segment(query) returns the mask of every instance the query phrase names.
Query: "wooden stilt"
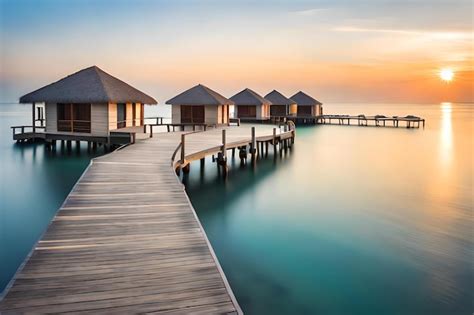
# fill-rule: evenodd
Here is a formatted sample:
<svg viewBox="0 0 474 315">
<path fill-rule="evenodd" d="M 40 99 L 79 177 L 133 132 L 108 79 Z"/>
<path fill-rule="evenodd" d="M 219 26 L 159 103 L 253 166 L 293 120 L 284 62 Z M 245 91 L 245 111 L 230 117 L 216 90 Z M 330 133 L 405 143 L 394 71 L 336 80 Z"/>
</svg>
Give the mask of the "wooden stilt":
<svg viewBox="0 0 474 315">
<path fill-rule="evenodd" d="M 255 163 L 256 161 L 256 140 L 255 127 L 252 127 L 251 130 L 251 151 L 252 163 Z"/>
<path fill-rule="evenodd" d="M 272 142 L 273 148 L 274 157 L 276 157 L 277 149 L 277 143 L 276 132 L 276 128 L 273 128 L 273 138 Z"/>
<path fill-rule="evenodd" d="M 228 170 L 227 163 L 227 152 L 226 135 L 226 131 L 224 128 L 222 131 L 222 145 L 221 152 L 222 158 L 221 156 L 220 164 L 222 168 L 224 177 L 228 176 L 227 175 Z"/>
</svg>

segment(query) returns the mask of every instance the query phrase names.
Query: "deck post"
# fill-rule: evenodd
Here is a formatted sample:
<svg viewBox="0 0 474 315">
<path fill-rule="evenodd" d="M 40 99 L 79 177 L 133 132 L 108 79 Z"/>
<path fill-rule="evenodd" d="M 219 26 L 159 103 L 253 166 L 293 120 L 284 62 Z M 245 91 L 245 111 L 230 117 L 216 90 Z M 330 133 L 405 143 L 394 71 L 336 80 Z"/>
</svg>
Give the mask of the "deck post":
<svg viewBox="0 0 474 315">
<path fill-rule="evenodd" d="M 184 164 L 185 160 L 185 134 L 182 134 L 181 137 L 181 156 L 180 163 L 183 164 Z"/>
<path fill-rule="evenodd" d="M 251 130 L 251 151 L 252 163 L 256 162 L 255 161 L 256 147 L 256 140 L 255 127 L 252 127 Z"/>
<path fill-rule="evenodd" d="M 33 137 L 32 139 L 34 143 L 35 139 L 35 134 L 36 130 L 35 123 L 36 118 L 35 117 L 35 108 L 36 106 L 34 101 L 32 104 L 32 125 Z"/>
<path fill-rule="evenodd" d="M 276 131 L 276 128 L 273 128 L 273 139 L 272 143 L 273 145 L 273 149 L 274 157 L 276 157 L 277 150 L 276 145 L 277 147 Z"/>
<path fill-rule="evenodd" d="M 181 159 L 180 164 L 181 162 L 181 168 L 183 171 L 183 173 L 189 173 L 190 169 L 190 163 L 186 164 L 188 165 L 183 166 L 185 163 L 185 134 L 182 134 L 181 137 Z"/>
<path fill-rule="evenodd" d="M 225 161 L 227 160 L 227 154 L 226 137 L 226 131 L 224 128 L 222 131 L 222 155 Z"/>
<path fill-rule="evenodd" d="M 223 174 L 225 178 L 226 177 L 228 172 L 227 163 L 227 155 L 226 136 L 226 129 L 223 129 L 222 132 L 222 144 L 221 155 L 222 157 L 220 163 L 223 170 Z"/>
</svg>

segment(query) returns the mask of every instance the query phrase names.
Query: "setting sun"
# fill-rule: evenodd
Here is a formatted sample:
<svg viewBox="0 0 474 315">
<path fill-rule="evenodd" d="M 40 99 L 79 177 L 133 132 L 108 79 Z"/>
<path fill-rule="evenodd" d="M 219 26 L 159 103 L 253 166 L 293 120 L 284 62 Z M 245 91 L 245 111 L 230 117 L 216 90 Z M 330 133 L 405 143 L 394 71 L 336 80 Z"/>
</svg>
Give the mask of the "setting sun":
<svg viewBox="0 0 474 315">
<path fill-rule="evenodd" d="M 444 81 L 448 82 L 452 81 L 454 76 L 454 72 L 450 69 L 442 69 L 440 72 L 440 78 Z"/>
</svg>

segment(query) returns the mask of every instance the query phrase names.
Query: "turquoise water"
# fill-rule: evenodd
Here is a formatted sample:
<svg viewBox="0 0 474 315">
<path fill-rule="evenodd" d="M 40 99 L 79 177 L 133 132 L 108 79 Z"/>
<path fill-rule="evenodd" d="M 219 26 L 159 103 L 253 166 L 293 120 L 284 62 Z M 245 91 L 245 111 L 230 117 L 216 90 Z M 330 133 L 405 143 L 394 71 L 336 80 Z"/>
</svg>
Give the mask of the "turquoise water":
<svg viewBox="0 0 474 315">
<path fill-rule="evenodd" d="M 471 314 L 473 309 L 472 166 L 473 105 L 437 104 L 433 105 L 363 105 L 325 106 L 326 113 L 416 114 L 426 117 L 428 121 L 425 130 L 335 126 L 298 127 L 295 147 L 292 152 L 275 161 L 271 158 L 259 162 L 255 170 L 248 167 L 242 168 L 235 160 L 226 182 L 218 176 L 215 166 L 208 160 L 203 173 L 196 162 L 185 180 L 188 192 L 239 302 L 246 314 Z"/>
<path fill-rule="evenodd" d="M 76 149 L 73 144 L 71 152 L 63 151 L 59 148 L 56 152 L 46 151 L 43 144 L 35 144 L 17 145 L 12 140 L 12 132 L 9 126 L 22 125 L 31 125 L 31 106 L 0 104 L 0 154 L 1 158 L 0 173 L 0 295 L 19 266 L 43 232 L 73 186 L 89 163 L 90 158 L 103 153 L 100 149 L 95 153 L 88 153 L 86 148 Z"/>
<path fill-rule="evenodd" d="M 34 144 L 19 145 L 12 141 L 12 131 L 10 126 L 31 125 L 31 105 L 0 103 L 0 239 L 0 296 L 18 268 L 42 234 L 70 191 L 89 163 L 91 158 L 104 154 L 104 150 L 100 148 L 95 152 L 88 152 L 86 144 L 76 149 L 74 141 L 70 153 L 59 146 L 56 152 L 47 151 L 42 143 Z M 147 113 L 151 116 L 170 116 L 166 109 L 155 108 L 147 108 Z"/>
<path fill-rule="evenodd" d="M 473 106 L 447 103 L 428 105 L 325 105 L 325 112 L 331 113 L 420 115 L 428 119 L 426 129 L 341 127 L 337 126 L 298 127 L 296 145 L 292 151 L 275 160 L 271 156 L 258 162 L 255 169 L 240 166 L 238 161 L 231 161 L 231 171 L 226 181 L 219 177 L 215 165 L 208 160 L 203 171 L 197 163 L 193 163 L 189 176 L 184 179 L 189 194 L 239 302 L 246 314 L 471 314 L 473 281 L 472 188 Z M 79 154 L 74 148 L 70 154 L 59 150 L 54 154 L 44 150 L 42 145 L 17 146 L 11 140 L 10 125 L 28 124 L 30 107 L 16 106 L 0 106 L 0 153 L 2 157 L 0 183 L 0 292 L 43 231 L 94 154 L 88 154 L 84 147 Z"/>
</svg>

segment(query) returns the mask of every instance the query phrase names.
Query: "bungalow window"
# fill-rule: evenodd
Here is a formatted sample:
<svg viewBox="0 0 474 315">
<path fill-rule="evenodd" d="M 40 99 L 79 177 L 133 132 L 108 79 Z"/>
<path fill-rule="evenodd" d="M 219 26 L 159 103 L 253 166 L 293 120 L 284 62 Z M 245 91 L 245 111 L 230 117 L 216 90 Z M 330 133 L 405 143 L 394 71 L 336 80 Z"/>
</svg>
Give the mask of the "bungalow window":
<svg viewBox="0 0 474 315">
<path fill-rule="evenodd" d="M 181 105 L 181 123 L 204 123 L 205 121 L 205 113 L 204 106 L 200 105 L 196 106 L 185 105 Z"/>
<path fill-rule="evenodd" d="M 298 106 L 297 109 L 297 114 L 301 116 L 311 116 L 312 114 L 312 106 Z"/>
<path fill-rule="evenodd" d="M 256 106 L 241 105 L 237 107 L 238 112 L 238 116 L 242 118 L 255 118 L 256 116 Z"/>
<path fill-rule="evenodd" d="M 91 104 L 71 104 L 57 103 L 57 130 L 60 131 L 70 132 L 87 133 L 91 133 Z"/>
<path fill-rule="evenodd" d="M 117 104 L 117 129 L 126 127 L 126 121 L 127 117 L 126 112 L 126 104 L 122 103 L 118 103 L 120 104 Z"/>
<path fill-rule="evenodd" d="M 271 117 L 272 116 L 283 116 L 287 115 L 287 106 L 285 105 L 272 105 L 270 108 Z"/>
</svg>

